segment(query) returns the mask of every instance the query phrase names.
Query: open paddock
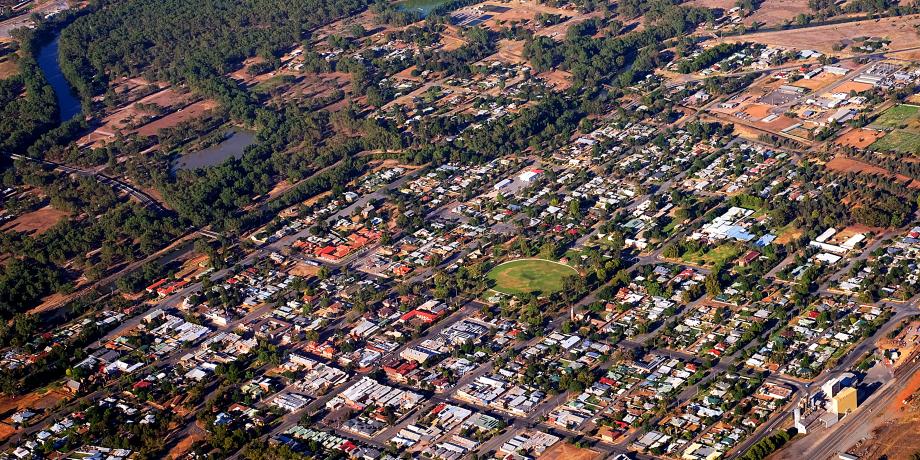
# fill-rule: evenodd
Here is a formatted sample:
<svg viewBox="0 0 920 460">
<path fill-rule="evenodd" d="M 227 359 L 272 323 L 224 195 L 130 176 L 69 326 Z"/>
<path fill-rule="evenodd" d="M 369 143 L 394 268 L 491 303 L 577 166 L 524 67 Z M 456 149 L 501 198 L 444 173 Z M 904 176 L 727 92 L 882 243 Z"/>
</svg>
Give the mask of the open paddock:
<svg viewBox="0 0 920 460">
<path fill-rule="evenodd" d="M 161 129 L 172 128 L 182 123 L 202 116 L 209 111 L 217 107 L 218 104 L 214 101 L 209 100 L 205 100 L 194 103 L 179 110 L 138 128 L 136 132 L 140 135 L 145 136 L 155 136 Z"/>
<path fill-rule="evenodd" d="M 909 15 L 899 17 L 857 21 L 841 24 L 823 25 L 800 29 L 775 31 L 756 33 L 718 39 L 716 42 L 753 42 L 798 49 L 813 49 L 828 54 L 840 54 L 851 55 L 850 46 L 839 52 L 832 50 L 836 43 L 852 43 L 856 37 L 878 37 L 890 39 L 889 49 L 897 50 L 918 47 L 916 27 L 920 22 L 920 15 Z M 788 2 L 780 0 L 775 2 L 764 2 L 763 6 L 769 5 L 773 8 L 781 9 L 781 5 Z"/>
<path fill-rule="evenodd" d="M 857 160 L 842 156 L 838 156 L 824 165 L 830 170 L 842 173 L 853 173 L 885 176 L 900 182 L 907 183 L 909 187 L 913 188 L 920 189 L 920 181 L 914 180 L 907 176 L 899 174 L 894 174 L 887 169 Z"/>
<path fill-rule="evenodd" d="M 18 216 L 17 218 L 3 225 L 2 230 L 7 231 L 23 232 L 36 236 L 45 232 L 64 219 L 69 216 L 68 212 L 55 209 L 49 205 L 35 211 Z"/>
<path fill-rule="evenodd" d="M 898 129 L 889 133 L 871 145 L 870 149 L 881 151 L 893 151 L 908 154 L 916 154 L 920 153 L 920 133 L 912 131 Z"/>
<path fill-rule="evenodd" d="M 885 135 L 885 132 L 876 130 L 861 128 L 856 128 L 848 131 L 836 139 L 835 143 L 842 146 L 847 146 L 862 149 L 867 148 Z"/>
</svg>

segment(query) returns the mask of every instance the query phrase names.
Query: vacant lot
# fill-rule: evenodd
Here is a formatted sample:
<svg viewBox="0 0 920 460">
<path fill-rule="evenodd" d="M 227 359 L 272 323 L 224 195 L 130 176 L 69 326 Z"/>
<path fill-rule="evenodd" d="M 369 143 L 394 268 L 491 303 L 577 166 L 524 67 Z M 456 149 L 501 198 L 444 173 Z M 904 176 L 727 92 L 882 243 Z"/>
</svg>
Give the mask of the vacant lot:
<svg viewBox="0 0 920 460">
<path fill-rule="evenodd" d="M 861 149 L 865 149 L 880 139 L 885 133 L 883 131 L 861 128 L 857 128 L 849 131 L 837 138 L 835 143 L 842 146 L 849 146 Z"/>
<path fill-rule="evenodd" d="M 576 270 L 564 264 L 544 259 L 522 259 L 501 264 L 488 273 L 487 277 L 495 282 L 494 290 L 501 292 L 511 294 L 533 293 L 548 294 L 561 291 L 564 277 L 577 274 Z"/>
<path fill-rule="evenodd" d="M 852 44 L 855 38 L 871 36 L 890 39 L 889 49 L 896 50 L 917 47 L 917 38 L 915 27 L 920 21 L 920 14 L 901 17 L 859 21 L 844 24 L 817 26 L 803 29 L 775 31 L 750 34 L 720 39 L 721 42 L 756 42 L 770 45 L 790 47 L 798 49 L 812 49 L 831 54 L 848 54 L 851 47 L 847 47 L 841 52 L 834 51 L 833 46 L 837 43 Z M 762 8 L 782 8 L 783 1 L 763 2 Z M 790 10 L 792 16 L 799 13 Z"/>
<path fill-rule="evenodd" d="M 866 163 L 861 161 L 845 157 L 836 157 L 825 165 L 829 169 L 839 172 L 846 173 L 858 173 L 876 175 L 883 175 L 901 182 L 909 183 L 909 187 L 920 188 L 920 181 L 912 180 L 908 177 L 904 175 L 896 175 L 884 168 Z M 891 135 L 883 137 L 882 140 L 889 138 Z"/>
<path fill-rule="evenodd" d="M 12 62 L 12 60 L 8 58 L 0 61 L 0 79 L 5 79 L 17 74 L 18 74 L 18 64 Z"/>
<path fill-rule="evenodd" d="M 580 448 L 566 442 L 559 442 L 543 453 L 540 458 L 544 460 L 595 460 L 603 457 L 599 452 L 585 448 Z"/>
<path fill-rule="evenodd" d="M 144 136 L 152 136 L 157 134 L 160 129 L 175 127 L 181 123 L 198 117 L 204 114 L 204 113 L 217 107 L 216 101 L 204 100 L 192 104 L 186 107 L 143 126 L 136 130 L 138 134 Z"/>
<path fill-rule="evenodd" d="M 29 213 L 24 214 L 4 225 L 2 229 L 6 231 L 10 230 L 38 235 L 48 230 L 68 215 L 69 213 L 55 209 L 50 206 L 45 207 Z"/>
<path fill-rule="evenodd" d="M 686 253 L 681 258 L 684 262 L 706 266 L 711 266 L 722 265 L 732 260 L 740 255 L 743 250 L 743 248 L 733 243 L 725 243 L 705 252 Z"/>
<path fill-rule="evenodd" d="M 743 22 L 745 24 L 762 23 L 768 26 L 778 25 L 791 20 L 801 13 L 809 13 L 808 0 L 772 0 L 762 2 L 751 16 L 746 17 Z"/>
</svg>

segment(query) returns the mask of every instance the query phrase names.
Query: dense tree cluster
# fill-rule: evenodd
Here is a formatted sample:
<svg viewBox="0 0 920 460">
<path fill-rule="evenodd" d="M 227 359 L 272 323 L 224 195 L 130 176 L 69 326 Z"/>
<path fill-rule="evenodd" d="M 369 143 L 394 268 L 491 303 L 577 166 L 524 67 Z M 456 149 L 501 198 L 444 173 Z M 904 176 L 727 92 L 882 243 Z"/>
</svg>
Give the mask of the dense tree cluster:
<svg viewBox="0 0 920 460">
<path fill-rule="evenodd" d="M 62 32 L 60 42 L 61 68 L 82 98 L 87 99 L 104 91 L 108 80 L 118 76 L 144 76 L 151 81 L 163 80 L 174 81 L 194 80 L 200 85 L 214 86 L 208 92 L 226 91 L 219 88 L 232 83 L 216 77 L 237 68 L 245 58 L 258 55 L 271 59 L 308 35 L 310 30 L 339 17 L 356 12 L 366 7 L 364 0 L 312 0 L 293 2 L 282 0 L 225 1 L 215 0 L 169 0 L 153 2 L 130 0 L 121 2 L 103 1 L 97 11 L 80 18 Z"/>
</svg>

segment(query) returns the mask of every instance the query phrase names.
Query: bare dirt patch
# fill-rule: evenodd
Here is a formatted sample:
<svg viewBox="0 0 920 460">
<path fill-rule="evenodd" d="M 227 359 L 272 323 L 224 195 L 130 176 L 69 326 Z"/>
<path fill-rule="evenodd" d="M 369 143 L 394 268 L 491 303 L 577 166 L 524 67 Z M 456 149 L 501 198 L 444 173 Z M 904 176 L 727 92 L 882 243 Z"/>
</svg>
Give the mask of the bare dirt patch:
<svg viewBox="0 0 920 460">
<path fill-rule="evenodd" d="M 503 62 L 512 63 L 523 63 L 527 61 L 523 56 L 523 49 L 525 42 L 522 40 L 513 40 L 503 39 L 499 41 L 496 57 Z"/>
<path fill-rule="evenodd" d="M 764 104 L 751 104 L 738 113 L 737 115 L 745 114 L 754 120 L 758 120 L 766 117 L 770 114 L 770 110 L 772 106 Z"/>
<path fill-rule="evenodd" d="M 901 182 L 909 182 L 908 186 L 912 188 L 920 188 L 920 181 L 914 180 L 904 175 L 892 173 L 887 169 L 850 158 L 838 156 L 825 165 L 829 169 L 839 172 L 848 173 L 856 173 L 878 175 L 883 175 Z"/>
<path fill-rule="evenodd" d="M 35 211 L 24 214 L 9 222 L 2 227 L 3 231 L 13 230 L 13 231 L 29 233 L 35 235 L 39 235 L 47 231 L 63 219 L 70 215 L 68 212 L 55 209 L 49 205 Z"/>
<path fill-rule="evenodd" d="M 818 26 L 794 30 L 785 30 L 750 34 L 720 39 L 721 42 L 755 42 L 769 45 L 789 47 L 799 49 L 812 49 L 832 54 L 851 54 L 848 47 L 841 52 L 833 51 L 833 45 L 840 42 L 851 43 L 855 38 L 870 36 L 890 39 L 889 49 L 895 50 L 916 47 L 917 39 L 915 26 L 920 23 L 920 15 L 905 16 L 872 20 L 855 21 L 850 23 Z M 793 7 L 783 5 L 802 3 L 807 10 L 807 0 L 777 0 L 763 3 L 760 11 L 747 18 L 769 23 L 761 19 L 757 19 L 758 15 L 784 17 L 789 15 L 793 17 L 801 11 L 796 11 Z M 778 13 L 762 13 L 764 9 L 774 10 Z M 794 9 L 782 11 L 786 8 Z"/>
<path fill-rule="evenodd" d="M 442 49 L 446 51 L 452 51 L 457 49 L 463 46 L 466 42 L 460 38 L 445 34 L 441 38 Z"/>
<path fill-rule="evenodd" d="M 192 433 L 182 439 L 167 453 L 166 458 L 175 459 L 183 458 L 190 450 L 194 443 L 195 443 L 206 438 L 201 432 L 195 432 L 197 433 Z"/>
<path fill-rule="evenodd" d="M 540 457 L 542 460 L 599 460 L 603 456 L 596 451 L 585 448 L 579 448 L 566 442 L 559 442 L 544 452 Z"/>
<path fill-rule="evenodd" d="M 839 85 L 841 86 L 836 87 L 835 92 L 849 93 L 852 92 L 860 93 L 868 90 L 873 88 L 872 84 L 850 81 Z"/>
<path fill-rule="evenodd" d="M 808 0 L 772 0 L 762 2 L 754 13 L 744 19 L 743 24 L 751 24 L 758 22 L 766 24 L 767 26 L 781 24 L 788 20 L 791 20 L 801 13 L 807 13 L 810 11 L 808 5 Z"/>
<path fill-rule="evenodd" d="M 841 77 L 837 75 L 825 72 L 823 72 L 818 75 L 810 79 L 801 79 L 795 82 L 795 86 L 803 87 L 813 91 L 828 85 L 840 79 Z"/>
<path fill-rule="evenodd" d="M 183 122 L 196 118 L 217 107 L 217 102 L 209 100 L 206 100 L 197 102 L 164 117 L 140 127 L 136 132 L 143 136 L 151 136 L 155 135 L 162 129 L 174 127 Z"/>
<path fill-rule="evenodd" d="M 0 79 L 5 79 L 18 74 L 18 65 L 10 59 L 6 59 L 0 62 Z"/>
<path fill-rule="evenodd" d="M 787 244 L 798 239 L 804 232 L 798 229 L 791 227 L 779 235 L 776 240 L 776 244 Z"/>
<path fill-rule="evenodd" d="M 842 146 L 848 146 L 860 149 L 864 149 L 868 147 L 885 134 L 885 132 L 862 128 L 856 128 L 845 133 L 836 139 L 835 143 Z"/>
<path fill-rule="evenodd" d="M 315 266 L 302 263 L 298 263 L 288 272 L 292 275 L 307 278 L 315 276 L 319 273 L 320 267 Z"/>
</svg>

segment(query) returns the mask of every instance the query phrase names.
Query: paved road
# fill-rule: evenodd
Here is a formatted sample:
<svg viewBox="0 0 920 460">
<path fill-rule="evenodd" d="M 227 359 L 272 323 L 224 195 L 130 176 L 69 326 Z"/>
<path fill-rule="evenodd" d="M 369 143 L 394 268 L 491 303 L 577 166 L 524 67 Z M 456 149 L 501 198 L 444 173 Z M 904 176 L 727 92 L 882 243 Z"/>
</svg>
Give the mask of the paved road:
<svg viewBox="0 0 920 460">
<path fill-rule="evenodd" d="M 868 352 L 874 349 L 876 342 L 899 324 L 903 319 L 920 314 L 920 310 L 917 309 L 920 296 L 909 302 L 903 303 L 893 303 L 885 302 L 881 304 L 890 306 L 895 309 L 895 315 L 870 337 L 862 341 L 851 350 L 832 368 L 824 371 L 807 386 L 814 389 L 819 388 L 830 379 L 850 369 Z M 783 410 L 775 414 L 768 423 L 763 426 L 744 442 L 740 444 L 735 453 L 742 453 L 760 437 L 765 434 L 773 431 L 791 416 L 796 404 L 790 404 Z M 812 443 L 818 441 L 813 437 L 806 437 L 789 446 L 790 452 L 799 458 L 818 459 L 827 458 L 812 455 Z M 804 390 L 805 384 L 786 378 L 783 382 L 794 386 L 798 383 L 797 389 Z M 907 375 L 902 379 L 893 379 L 906 381 L 913 372 L 912 370 L 906 370 L 895 375 Z M 799 392 L 798 399 L 805 397 L 804 392 Z M 837 430 L 844 425 L 838 424 L 832 429 Z"/>
<path fill-rule="evenodd" d="M 119 192 L 125 193 L 141 202 L 142 205 L 161 213 L 166 211 L 164 207 L 157 201 L 141 190 L 122 181 L 100 173 L 79 168 L 73 167 L 50 161 L 30 157 L 18 154 L 11 154 L 11 158 L 15 160 L 30 161 L 53 167 L 55 169 L 70 174 L 76 174 L 94 178 L 101 183 L 109 186 Z"/>
</svg>

